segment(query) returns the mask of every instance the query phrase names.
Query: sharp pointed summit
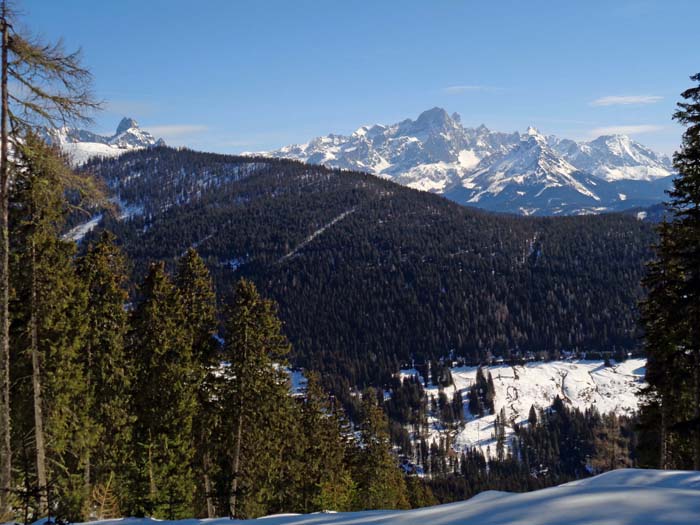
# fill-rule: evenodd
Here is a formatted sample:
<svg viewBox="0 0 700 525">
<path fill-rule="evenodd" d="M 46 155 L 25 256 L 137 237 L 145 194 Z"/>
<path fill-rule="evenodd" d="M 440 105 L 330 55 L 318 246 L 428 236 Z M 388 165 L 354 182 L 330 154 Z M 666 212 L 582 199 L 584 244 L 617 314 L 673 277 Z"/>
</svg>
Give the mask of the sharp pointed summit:
<svg viewBox="0 0 700 525">
<path fill-rule="evenodd" d="M 116 134 L 118 135 L 132 128 L 139 128 L 137 121 L 131 118 L 124 117 L 120 122 L 116 130 Z"/>
<path fill-rule="evenodd" d="M 89 131 L 65 127 L 54 130 L 46 131 L 45 135 L 48 141 L 59 145 L 63 151 L 67 153 L 73 165 L 77 166 L 83 164 L 93 157 L 115 157 L 127 151 L 161 145 L 165 145 L 164 139 L 157 139 L 147 131 L 141 129 L 135 119 L 124 117 L 118 124 L 115 135 L 109 136 L 100 135 Z"/>
</svg>

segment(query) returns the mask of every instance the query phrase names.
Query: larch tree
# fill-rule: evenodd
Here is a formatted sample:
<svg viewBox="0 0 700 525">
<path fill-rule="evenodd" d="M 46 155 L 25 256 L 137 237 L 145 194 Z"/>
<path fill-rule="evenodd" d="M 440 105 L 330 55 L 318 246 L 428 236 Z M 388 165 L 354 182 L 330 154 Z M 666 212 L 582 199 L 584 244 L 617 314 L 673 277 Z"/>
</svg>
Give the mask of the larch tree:
<svg viewBox="0 0 700 525">
<path fill-rule="evenodd" d="M 10 264 L 9 196 L 13 171 L 11 165 L 11 151 L 24 133 L 46 126 L 53 127 L 66 122 L 85 119 L 89 111 L 99 106 L 90 92 L 91 78 L 89 71 L 81 65 L 79 53 L 66 53 L 60 43 L 51 45 L 41 43 L 21 34 L 15 27 L 16 16 L 8 4 L 8 0 L 2 0 L 0 7 L 0 230 L 0 511 L 5 512 L 9 510 L 9 498 L 12 480 L 12 458 L 10 400 L 10 314 L 9 310 L 10 288 Z"/>
</svg>

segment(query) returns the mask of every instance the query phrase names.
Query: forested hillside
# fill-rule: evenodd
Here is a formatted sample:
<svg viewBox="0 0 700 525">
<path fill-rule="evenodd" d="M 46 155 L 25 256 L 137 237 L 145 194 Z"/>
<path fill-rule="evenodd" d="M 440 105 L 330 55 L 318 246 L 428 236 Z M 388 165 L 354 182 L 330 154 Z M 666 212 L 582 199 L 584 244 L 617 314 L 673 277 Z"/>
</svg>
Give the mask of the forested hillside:
<svg viewBox="0 0 700 525">
<path fill-rule="evenodd" d="M 455 205 L 438 196 L 412 190 L 369 175 L 311 166 L 291 161 L 219 155 L 160 147 L 128 153 L 117 159 L 95 160 L 84 167 L 107 182 L 123 210 L 105 218 L 100 225 L 115 232 L 140 275 L 150 260 L 172 261 L 190 247 L 196 247 L 212 270 L 219 294 L 225 296 L 238 276 L 250 277 L 266 295 L 278 301 L 287 334 L 294 346 L 294 363 L 342 377 L 351 384 L 381 383 L 405 361 L 445 355 L 450 351 L 471 361 L 483 360 L 490 352 L 507 356 L 527 351 L 544 352 L 548 358 L 562 350 L 633 348 L 638 344 L 636 304 L 642 294 L 639 282 L 655 236 L 650 225 L 631 216 L 609 215 L 562 218 L 527 218 L 487 213 Z"/>
</svg>

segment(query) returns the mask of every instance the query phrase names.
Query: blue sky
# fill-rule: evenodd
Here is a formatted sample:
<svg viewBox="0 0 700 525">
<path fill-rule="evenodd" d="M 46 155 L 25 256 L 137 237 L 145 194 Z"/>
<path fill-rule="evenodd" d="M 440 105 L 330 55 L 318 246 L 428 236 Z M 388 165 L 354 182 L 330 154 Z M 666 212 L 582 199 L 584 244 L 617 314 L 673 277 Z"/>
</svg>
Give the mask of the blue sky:
<svg viewBox="0 0 700 525">
<path fill-rule="evenodd" d="M 96 95 L 106 102 L 105 110 L 95 116 L 94 131 L 113 133 L 121 116 L 130 116 L 171 144 L 222 152 L 258 151 L 298 142 L 331 132 L 348 133 L 364 124 L 397 122 L 436 105 L 460 114 L 465 125 L 485 125 L 499 131 L 523 130 L 530 124 L 547 133 L 583 140 L 608 132 L 626 132 L 641 142 L 668 154 L 678 146 L 682 129 L 670 119 L 680 92 L 690 86 L 688 76 L 700 70 L 700 1 L 588 0 L 575 1 L 337 0 L 116 0 L 16 0 L 26 27 L 49 41 L 63 36 L 67 49 L 83 48 L 85 65 L 94 73 Z"/>
</svg>

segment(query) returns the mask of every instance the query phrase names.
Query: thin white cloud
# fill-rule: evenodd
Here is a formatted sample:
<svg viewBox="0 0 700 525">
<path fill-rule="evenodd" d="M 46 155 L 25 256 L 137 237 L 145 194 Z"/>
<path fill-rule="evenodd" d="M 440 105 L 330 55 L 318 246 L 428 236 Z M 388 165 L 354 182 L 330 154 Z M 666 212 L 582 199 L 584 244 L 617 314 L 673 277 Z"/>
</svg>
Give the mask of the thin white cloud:
<svg viewBox="0 0 700 525">
<path fill-rule="evenodd" d="M 454 86 L 449 86 L 442 89 L 442 92 L 448 94 L 460 94 L 468 92 L 480 92 L 497 91 L 501 89 L 496 87 L 480 85 L 452 85 Z"/>
<path fill-rule="evenodd" d="M 590 131 L 590 136 L 595 137 L 603 135 L 632 135 L 656 132 L 664 129 L 664 126 L 656 125 L 644 124 L 642 125 L 626 125 L 602 127 L 595 128 Z"/>
<path fill-rule="evenodd" d="M 174 138 L 192 135 L 207 131 L 208 127 L 206 125 L 194 124 L 175 124 L 173 125 L 145 126 L 143 128 L 150 132 L 155 136 L 167 138 Z"/>
<path fill-rule="evenodd" d="M 601 97 L 590 102 L 590 105 L 596 107 L 604 106 L 627 105 L 645 105 L 657 103 L 663 99 L 663 96 L 649 95 L 631 95 L 629 96 L 609 96 Z"/>
</svg>

